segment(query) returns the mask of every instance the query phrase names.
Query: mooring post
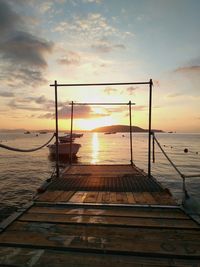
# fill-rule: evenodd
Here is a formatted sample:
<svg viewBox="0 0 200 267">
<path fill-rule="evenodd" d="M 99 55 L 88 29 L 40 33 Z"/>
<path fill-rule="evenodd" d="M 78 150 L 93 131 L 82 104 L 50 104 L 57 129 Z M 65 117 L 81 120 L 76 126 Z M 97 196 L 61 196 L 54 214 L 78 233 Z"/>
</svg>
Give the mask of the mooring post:
<svg viewBox="0 0 200 267">
<path fill-rule="evenodd" d="M 130 129 L 129 133 L 130 131 L 130 152 L 131 160 L 130 161 L 132 166 L 133 164 L 133 156 L 132 141 L 132 117 L 131 108 L 132 104 L 131 106 L 131 102 L 130 100 L 128 104 L 129 106 L 129 117 Z"/>
<path fill-rule="evenodd" d="M 149 121 L 148 138 L 148 176 L 150 179 L 151 175 L 151 124 L 152 108 L 152 86 L 153 84 L 152 79 L 150 79 L 149 84 Z"/>
<path fill-rule="evenodd" d="M 72 100 L 71 105 L 71 123 L 70 138 L 70 164 L 72 164 L 72 143 L 73 139 L 72 141 L 73 126 L 73 104 L 74 104 Z"/>
<path fill-rule="evenodd" d="M 56 176 L 59 177 L 59 158 L 58 143 L 58 111 L 57 96 L 57 83 L 56 79 L 54 84 L 55 88 L 55 113 L 56 129 Z"/>
</svg>

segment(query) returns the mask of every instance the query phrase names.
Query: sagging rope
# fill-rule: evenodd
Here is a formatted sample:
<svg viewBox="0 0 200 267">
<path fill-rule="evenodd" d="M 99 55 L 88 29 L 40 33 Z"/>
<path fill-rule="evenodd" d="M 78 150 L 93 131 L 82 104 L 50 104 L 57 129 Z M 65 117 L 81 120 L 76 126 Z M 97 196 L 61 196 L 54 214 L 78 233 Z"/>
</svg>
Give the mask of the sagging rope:
<svg viewBox="0 0 200 267">
<path fill-rule="evenodd" d="M 180 171 L 172 161 L 166 153 L 155 136 L 154 132 L 152 132 L 153 140 L 153 148 L 152 153 L 153 151 L 153 162 L 155 162 L 155 142 L 156 142 L 158 146 L 164 155 L 173 167 L 181 177 L 183 181 L 183 190 L 185 198 L 189 198 L 189 195 L 186 189 L 185 178 L 187 178 L 200 177 L 200 174 L 194 175 L 189 175 L 187 176 L 181 173 Z"/>
<path fill-rule="evenodd" d="M 182 202 L 184 202 L 184 200 L 189 198 L 189 195 L 186 189 L 185 181 L 185 177 L 179 170 L 171 160 L 165 152 L 155 136 L 154 132 L 152 132 L 153 140 L 153 146 L 154 148 L 154 142 L 156 142 L 158 146 L 164 155 L 168 160 L 170 163 L 178 173 L 181 177 L 183 182 L 182 187 L 184 195 L 184 198 Z M 154 162 L 153 160 L 154 163 L 155 161 L 155 154 L 153 157 Z M 155 153 L 155 149 L 153 148 L 153 154 Z"/>
<path fill-rule="evenodd" d="M 1 147 L 5 149 L 17 152 L 33 152 L 41 149 L 49 144 L 53 139 L 55 135 L 55 132 L 52 137 L 47 141 L 49 142 L 47 142 L 41 146 L 36 148 L 30 149 L 23 149 L 10 147 L 2 144 L 0 144 L 0 148 Z"/>
</svg>

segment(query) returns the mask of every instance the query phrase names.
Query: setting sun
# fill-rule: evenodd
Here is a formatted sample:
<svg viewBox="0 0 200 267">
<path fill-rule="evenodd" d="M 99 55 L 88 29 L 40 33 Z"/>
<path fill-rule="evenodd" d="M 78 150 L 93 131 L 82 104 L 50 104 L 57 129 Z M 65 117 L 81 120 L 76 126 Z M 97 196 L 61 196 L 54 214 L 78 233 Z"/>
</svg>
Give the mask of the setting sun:
<svg viewBox="0 0 200 267">
<path fill-rule="evenodd" d="M 95 128 L 105 126 L 112 125 L 116 123 L 116 120 L 109 116 L 107 117 L 103 117 L 95 119 L 81 119 L 76 120 L 77 129 L 78 128 L 84 130 L 91 130 Z"/>
</svg>

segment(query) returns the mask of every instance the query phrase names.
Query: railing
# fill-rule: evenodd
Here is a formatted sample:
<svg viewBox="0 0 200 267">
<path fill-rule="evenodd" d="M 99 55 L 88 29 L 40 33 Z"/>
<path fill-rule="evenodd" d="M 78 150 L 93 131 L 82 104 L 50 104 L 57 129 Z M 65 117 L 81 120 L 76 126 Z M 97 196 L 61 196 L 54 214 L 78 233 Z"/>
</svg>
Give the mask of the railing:
<svg viewBox="0 0 200 267">
<path fill-rule="evenodd" d="M 153 164 L 155 161 L 155 141 L 158 146 L 163 154 L 170 163 L 172 166 L 181 177 L 182 179 L 182 183 L 183 197 L 182 202 L 183 204 L 185 200 L 189 198 L 189 195 L 186 188 L 186 178 L 195 178 L 200 177 L 200 174 L 190 175 L 184 175 L 177 167 L 172 161 L 166 153 L 157 139 L 154 132 L 151 133 L 151 134 L 153 137 L 152 141 L 153 143 L 152 148 L 153 146 L 152 152 L 153 156 L 152 154 Z"/>
<path fill-rule="evenodd" d="M 82 84 L 64 84 L 60 83 L 60 84 L 55 80 L 54 84 L 50 84 L 50 86 L 55 88 L 55 115 L 56 145 L 56 173 L 58 178 L 59 176 L 59 162 L 58 143 L 58 108 L 57 97 L 58 93 L 57 91 L 58 87 L 74 87 L 95 86 L 104 86 L 131 85 L 149 85 L 149 118 L 148 123 L 149 121 L 148 134 L 148 177 L 151 177 L 151 127 L 152 107 L 152 91 L 153 83 L 151 78 L 148 82 L 133 82 L 105 83 L 92 83 L 86 84 L 88 83 Z M 74 102 L 72 102 L 71 115 L 71 136 L 72 138 L 73 124 L 73 108 Z M 132 127 L 130 127 L 130 145 L 131 155 L 132 155 Z M 129 112 L 131 118 L 131 105 L 129 105 Z M 133 160 L 132 156 L 131 157 L 131 164 L 133 164 Z M 71 141 L 71 145 L 70 152 L 72 149 L 72 139 Z M 132 123 L 130 118 L 130 125 Z"/>
</svg>

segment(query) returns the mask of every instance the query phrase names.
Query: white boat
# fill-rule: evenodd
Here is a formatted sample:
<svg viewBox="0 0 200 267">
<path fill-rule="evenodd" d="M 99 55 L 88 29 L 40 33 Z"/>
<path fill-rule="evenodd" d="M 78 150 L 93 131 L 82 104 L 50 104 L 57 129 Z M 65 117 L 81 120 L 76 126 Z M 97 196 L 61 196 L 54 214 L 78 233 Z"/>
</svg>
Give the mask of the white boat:
<svg viewBox="0 0 200 267">
<path fill-rule="evenodd" d="M 83 134 L 81 133 L 72 133 L 72 137 L 73 138 L 79 138 L 83 136 Z M 66 136 L 70 137 L 71 135 L 70 133 L 67 133 Z"/>
<path fill-rule="evenodd" d="M 59 156 L 66 157 L 70 157 L 70 143 L 58 143 L 58 152 Z M 79 149 L 81 146 L 80 144 L 76 143 L 72 143 L 71 150 L 72 158 L 76 158 L 76 154 L 78 153 Z M 50 154 L 51 156 L 55 156 L 56 154 L 56 144 L 51 144 L 47 146 L 49 149 Z"/>
</svg>

